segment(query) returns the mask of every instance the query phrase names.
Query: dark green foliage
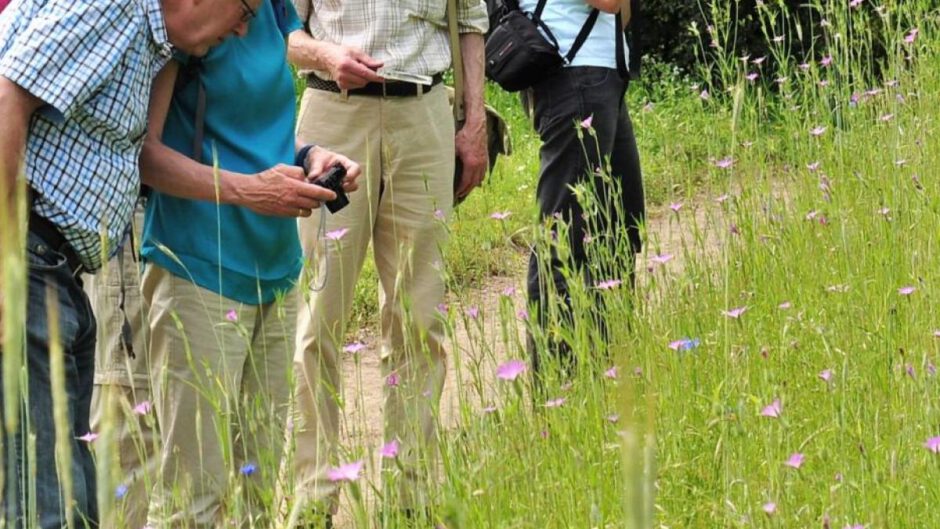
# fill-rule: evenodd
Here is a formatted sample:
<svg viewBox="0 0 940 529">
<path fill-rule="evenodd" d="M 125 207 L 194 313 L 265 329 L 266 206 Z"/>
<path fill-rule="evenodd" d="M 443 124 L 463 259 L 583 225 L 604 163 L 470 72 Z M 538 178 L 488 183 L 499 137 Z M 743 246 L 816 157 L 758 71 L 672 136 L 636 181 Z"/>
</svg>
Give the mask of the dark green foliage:
<svg viewBox="0 0 940 529">
<path fill-rule="evenodd" d="M 651 59 L 673 65 L 690 74 L 701 74 L 702 65 L 713 61 L 703 61 L 705 54 L 712 55 L 716 52 L 729 53 L 737 56 L 768 57 L 766 67 L 772 67 L 775 61 L 786 57 L 797 62 L 817 60 L 827 53 L 828 39 L 825 24 L 813 0 L 724 0 L 709 1 L 683 0 L 644 0 L 636 34 L 643 54 Z M 877 27 L 881 22 L 871 2 L 864 2 L 857 8 L 850 8 L 847 0 L 844 14 Z M 875 42 L 870 54 L 874 64 L 885 56 L 882 43 Z M 715 41 L 710 27 L 722 28 L 722 36 Z M 775 44 L 771 39 L 778 35 L 787 35 L 784 42 Z M 772 51 L 775 46 L 783 54 L 777 57 Z"/>
</svg>

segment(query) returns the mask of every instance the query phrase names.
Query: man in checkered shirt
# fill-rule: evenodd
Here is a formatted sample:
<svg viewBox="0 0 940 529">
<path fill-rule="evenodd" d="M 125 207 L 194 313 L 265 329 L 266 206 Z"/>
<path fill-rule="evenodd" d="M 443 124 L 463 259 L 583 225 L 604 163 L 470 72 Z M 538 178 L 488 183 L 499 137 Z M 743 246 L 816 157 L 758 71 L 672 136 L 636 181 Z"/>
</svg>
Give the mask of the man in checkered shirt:
<svg viewBox="0 0 940 529">
<path fill-rule="evenodd" d="M 82 271 L 94 273 L 121 242 L 141 185 L 137 162 L 146 130 L 149 95 L 153 76 L 169 57 L 172 45 L 192 55 L 200 55 L 232 33 L 244 33 L 247 20 L 263 0 L 16 0 L 0 16 L 0 161 L 0 257 L 4 267 L 26 247 L 28 281 L 16 280 L 16 273 L 5 270 L 0 302 L 4 339 L 0 354 L 5 368 L 24 366 L 28 383 L 14 387 L 20 373 L 3 373 L 2 395 L 16 395 L 16 402 L 2 402 L 5 424 L 19 427 L 5 430 L 3 447 L 15 453 L 2 455 L 5 464 L 2 515 L 7 527 L 63 528 L 70 517 L 79 527 L 97 527 L 96 478 L 88 444 L 95 436 L 88 431 L 94 360 L 96 323 L 79 278 Z M 58 433 L 72 455 L 57 451 L 53 400 L 61 396 L 67 409 L 66 431 Z M 15 188 L 29 189 L 28 229 L 25 234 L 14 210 L 20 205 Z M 49 363 L 50 340 L 57 335 L 63 351 L 64 374 Z M 48 300 L 54 300 L 59 332 L 50 331 L 46 313 Z M 54 382 L 64 376 L 65 391 Z M 68 474 L 71 488 L 59 481 Z"/>
<path fill-rule="evenodd" d="M 446 13 L 448 0 L 411 0 L 396 2 L 373 0 L 293 0 L 306 29 L 290 34 L 288 56 L 308 77 L 299 115 L 298 137 L 345 154 L 363 166 L 360 188 L 345 209 L 327 217 L 325 231 L 343 234 L 341 241 L 318 239 L 319 217 L 300 220 L 301 243 L 317 278 L 329 273 L 323 290 L 312 293 L 309 304 L 299 309 L 295 369 L 298 375 L 295 468 L 298 500 L 327 519 L 336 506 L 339 487 L 328 471 L 341 462 L 338 438 L 342 392 L 341 350 L 356 283 L 368 248 L 371 244 L 381 287 L 382 365 L 385 380 L 371 382 L 386 388 L 384 441 L 401 444 L 396 458 L 385 458 L 386 475 L 397 490 L 389 490 L 387 510 L 419 515 L 429 501 L 426 493 L 435 478 L 436 411 L 445 378 L 444 328 L 438 309 L 444 295 L 442 247 L 447 239 L 446 223 L 456 196 L 464 197 L 483 180 L 487 159 L 483 86 L 483 36 L 489 24 L 484 0 L 456 0 L 456 15 L 465 76 L 466 125 L 457 133 L 440 75 L 451 66 L 451 49 Z M 455 153 L 463 165 L 463 179 L 454 187 Z"/>
</svg>

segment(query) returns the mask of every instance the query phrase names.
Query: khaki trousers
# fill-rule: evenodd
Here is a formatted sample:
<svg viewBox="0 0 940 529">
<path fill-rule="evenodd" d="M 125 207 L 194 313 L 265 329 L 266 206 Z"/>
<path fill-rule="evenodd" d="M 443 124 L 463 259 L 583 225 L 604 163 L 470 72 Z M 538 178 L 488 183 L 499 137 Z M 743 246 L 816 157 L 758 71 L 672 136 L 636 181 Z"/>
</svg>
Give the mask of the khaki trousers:
<svg viewBox="0 0 940 529">
<path fill-rule="evenodd" d="M 101 527 L 140 527 L 145 526 L 150 493 L 156 474 L 159 439 L 153 413 L 144 413 L 151 398 L 149 379 L 149 331 L 140 292 L 140 270 L 136 245 L 143 222 L 143 207 L 138 207 L 133 226 L 135 238 L 125 243 L 121 257 L 112 258 L 98 274 L 83 276 L 83 282 L 97 320 L 97 339 L 95 363 L 94 389 L 91 405 L 91 430 L 102 435 L 94 444 L 99 471 L 99 482 L 108 485 L 108 490 L 99 490 L 99 498 L 110 506 L 101 511 Z M 130 355 L 122 342 L 122 331 L 126 316 L 130 328 L 132 351 Z"/>
<path fill-rule="evenodd" d="M 148 302 L 152 361 L 151 380 L 163 444 L 160 460 L 160 475 L 150 500 L 149 523 L 155 527 L 220 527 L 235 519 L 245 527 L 250 522 L 263 527 L 268 514 L 258 510 L 259 493 L 274 489 L 283 442 L 284 422 L 290 391 L 290 361 L 293 351 L 296 304 L 292 294 L 282 301 L 263 305 L 244 305 L 201 288 L 150 263 L 144 270 L 142 292 Z"/>
<path fill-rule="evenodd" d="M 398 439 L 401 446 L 398 465 L 384 461 L 398 478 L 400 501 L 405 505 L 421 502 L 419 485 L 427 480 L 435 462 L 436 410 L 445 377 L 444 327 L 437 309 L 444 296 L 442 245 L 446 239 L 445 220 L 453 208 L 454 124 L 444 87 L 436 86 L 429 93 L 412 97 L 349 96 L 307 88 L 301 104 L 298 137 L 351 157 L 363 165 L 358 191 L 350 194 L 350 204 L 335 215 L 326 214 L 324 231 L 348 230 L 339 240 L 319 237 L 320 214 L 300 220 L 300 236 L 309 268 L 303 288 L 308 299 L 299 309 L 295 370 L 297 375 L 294 468 L 298 499 L 319 502 L 334 510 L 339 487 L 328 479 L 327 470 L 341 462 L 337 450 L 340 414 L 338 399 L 342 395 L 341 352 L 355 287 L 370 241 L 378 274 L 382 333 L 381 356 L 383 376 L 397 378 L 398 385 L 388 385 L 384 379 L 372 383 L 385 385 L 384 440 Z M 326 281 L 323 289 L 316 293 L 308 287 Z"/>
</svg>

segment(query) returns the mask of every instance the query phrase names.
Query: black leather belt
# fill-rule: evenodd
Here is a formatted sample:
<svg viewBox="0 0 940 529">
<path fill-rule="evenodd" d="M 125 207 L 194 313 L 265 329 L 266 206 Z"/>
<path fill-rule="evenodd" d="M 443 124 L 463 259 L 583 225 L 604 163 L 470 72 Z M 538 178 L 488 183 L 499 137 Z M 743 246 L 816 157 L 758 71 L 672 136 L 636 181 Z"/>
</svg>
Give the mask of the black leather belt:
<svg viewBox="0 0 940 529">
<path fill-rule="evenodd" d="M 426 85 L 397 81 L 391 81 L 383 83 L 369 83 L 363 87 L 346 90 L 349 95 L 404 97 L 427 93 L 436 85 L 442 81 L 442 74 L 437 74 L 432 77 L 432 85 Z M 334 81 L 322 79 L 313 74 L 308 74 L 306 81 L 307 87 L 341 94 L 341 89 Z"/>
<path fill-rule="evenodd" d="M 73 276 L 76 276 L 84 270 L 81 260 L 71 245 L 62 234 L 60 230 L 54 224 L 31 209 L 29 214 L 28 223 L 28 230 L 36 235 L 40 238 L 53 250 L 60 253 L 65 257 L 68 266 Z"/>
</svg>

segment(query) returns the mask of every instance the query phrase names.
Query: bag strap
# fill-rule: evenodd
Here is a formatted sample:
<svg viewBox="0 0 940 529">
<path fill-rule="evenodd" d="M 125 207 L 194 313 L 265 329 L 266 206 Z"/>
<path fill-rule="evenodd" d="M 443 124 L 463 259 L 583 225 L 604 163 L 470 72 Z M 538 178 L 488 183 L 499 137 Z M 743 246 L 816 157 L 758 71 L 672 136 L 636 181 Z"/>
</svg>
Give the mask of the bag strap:
<svg viewBox="0 0 940 529">
<path fill-rule="evenodd" d="M 193 159 L 202 163 L 202 151 L 204 136 L 205 115 L 207 106 L 205 85 L 202 80 L 201 75 L 197 80 L 197 96 L 194 122 L 193 155 Z"/>
<path fill-rule="evenodd" d="M 615 31 L 616 49 L 615 53 L 617 70 L 622 80 L 627 80 L 629 77 L 629 70 L 627 64 L 624 43 L 625 36 L 622 24 L 622 15 L 620 11 L 618 11 L 615 16 Z"/>
<path fill-rule="evenodd" d="M 274 13 L 276 24 L 281 33 L 284 34 L 288 31 L 288 14 L 286 2 L 285 0 L 272 0 L 272 5 Z"/>
<path fill-rule="evenodd" d="M 565 57 L 567 63 L 571 63 L 577 53 L 586 41 L 592 30 L 599 16 L 599 11 L 597 8 L 593 8 L 588 17 L 574 41 L 571 48 Z"/>
<path fill-rule="evenodd" d="M 638 79 L 640 75 L 642 62 L 642 41 L 644 17 L 642 17 L 641 0 L 630 0 L 629 6 L 630 10 L 630 15 L 625 32 L 629 49 L 628 66 L 630 79 Z"/>
<path fill-rule="evenodd" d="M 599 16 L 599 9 L 593 8 L 586 19 L 567 54 L 564 57 L 566 64 L 570 64 L 589 36 Z M 558 42 L 549 28 L 540 19 L 548 0 L 539 0 L 531 17 L 532 21 L 539 27 L 552 42 L 556 48 L 560 48 Z"/>
<path fill-rule="evenodd" d="M 534 20 L 541 20 L 541 15 L 548 0 L 539 0 L 533 13 Z"/>
<path fill-rule="evenodd" d="M 174 87 L 174 96 L 181 91 L 191 82 L 195 82 L 197 93 L 194 120 L 194 131 L 191 158 L 202 163 L 202 149 L 204 137 L 204 126 L 207 103 L 206 92 L 202 77 L 202 62 L 200 57 L 190 57 L 186 63 L 180 69 Z"/>
<path fill-rule="evenodd" d="M 464 82 L 463 61 L 460 48 L 457 14 L 456 0 L 448 0 L 447 11 L 448 24 L 452 57 L 452 64 L 454 72 L 454 91 L 453 114 L 456 123 L 461 123 L 465 120 L 464 97 Z"/>
</svg>

